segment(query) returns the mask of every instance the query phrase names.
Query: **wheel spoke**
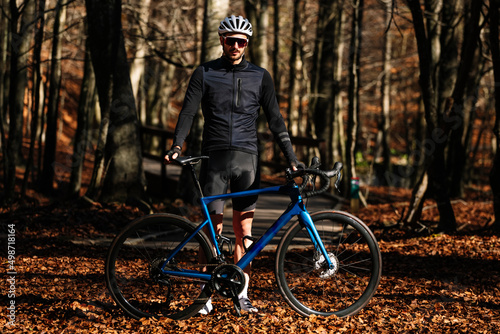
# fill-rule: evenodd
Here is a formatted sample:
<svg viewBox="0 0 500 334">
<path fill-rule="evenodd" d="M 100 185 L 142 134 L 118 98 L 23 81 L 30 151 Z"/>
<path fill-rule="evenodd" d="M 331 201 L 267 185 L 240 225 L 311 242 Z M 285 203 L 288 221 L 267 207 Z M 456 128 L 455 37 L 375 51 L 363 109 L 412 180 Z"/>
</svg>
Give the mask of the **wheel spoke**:
<svg viewBox="0 0 500 334">
<path fill-rule="evenodd" d="M 115 240 L 110 249 L 106 263 L 106 278 L 108 286 L 115 301 L 130 315 L 138 319 L 144 317 L 170 317 L 176 319 L 186 318 L 195 314 L 205 304 L 209 297 L 210 289 L 201 289 L 202 284 L 207 282 L 197 279 L 169 276 L 162 272 L 166 256 L 196 230 L 193 224 L 179 217 L 166 214 L 158 214 L 140 218 L 129 225 Z M 203 234 L 199 233 L 176 254 L 166 266 L 167 270 L 198 272 L 205 268 L 214 255 L 210 243 Z M 200 263 L 200 249 L 204 254 L 205 263 Z"/>
<path fill-rule="evenodd" d="M 332 262 L 337 264 L 336 272 L 324 279 L 320 278 L 320 274 L 325 268 L 315 270 L 314 266 L 316 262 L 311 254 L 312 244 L 304 227 L 297 223 L 286 232 L 278 248 L 276 267 L 276 275 L 279 287 L 286 300 L 295 310 L 304 315 L 310 314 L 347 316 L 355 313 L 365 306 L 373 295 L 380 279 L 381 270 L 380 262 L 381 258 L 377 243 L 369 229 L 361 222 L 341 213 L 325 212 L 311 216 L 318 230 Z M 305 240 L 309 240 L 309 247 L 306 244 Z"/>
</svg>

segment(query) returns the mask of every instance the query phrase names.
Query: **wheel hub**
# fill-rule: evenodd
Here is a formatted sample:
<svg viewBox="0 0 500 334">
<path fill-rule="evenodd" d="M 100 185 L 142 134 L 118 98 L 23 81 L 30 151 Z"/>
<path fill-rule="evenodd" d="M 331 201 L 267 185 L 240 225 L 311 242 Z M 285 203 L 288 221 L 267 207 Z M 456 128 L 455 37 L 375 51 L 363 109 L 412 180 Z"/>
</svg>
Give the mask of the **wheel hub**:
<svg viewBox="0 0 500 334">
<path fill-rule="evenodd" d="M 168 284 L 168 276 L 164 274 L 163 273 L 161 269 L 166 260 L 165 258 L 155 258 L 155 259 L 151 261 L 149 268 L 149 274 L 151 279 L 156 282 L 164 284 Z"/>
<path fill-rule="evenodd" d="M 328 267 L 327 268 L 328 264 L 324 256 L 321 254 L 317 257 L 315 257 L 315 269 L 318 270 L 322 268 L 326 268 L 319 276 L 320 278 L 325 279 L 330 277 L 334 275 L 338 272 L 339 266 L 339 262 L 336 256 L 332 253 L 328 253 L 328 256 L 332 265 L 332 267 Z"/>
</svg>

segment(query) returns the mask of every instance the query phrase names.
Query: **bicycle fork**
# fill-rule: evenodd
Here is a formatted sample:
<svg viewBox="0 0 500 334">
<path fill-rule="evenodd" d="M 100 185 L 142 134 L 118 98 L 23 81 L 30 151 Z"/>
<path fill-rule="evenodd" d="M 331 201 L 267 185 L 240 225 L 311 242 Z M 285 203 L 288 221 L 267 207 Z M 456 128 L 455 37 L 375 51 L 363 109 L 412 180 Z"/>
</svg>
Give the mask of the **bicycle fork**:
<svg viewBox="0 0 500 334">
<path fill-rule="evenodd" d="M 299 220 L 306 229 L 316 250 L 315 254 L 313 258 L 314 264 L 314 268 L 317 270 L 323 267 L 324 269 L 326 266 L 326 270 L 322 271 L 319 277 L 323 279 L 326 279 L 332 276 L 337 272 L 339 264 L 337 259 L 334 254 L 328 253 L 310 215 L 307 211 L 302 211 L 299 215 Z"/>
</svg>

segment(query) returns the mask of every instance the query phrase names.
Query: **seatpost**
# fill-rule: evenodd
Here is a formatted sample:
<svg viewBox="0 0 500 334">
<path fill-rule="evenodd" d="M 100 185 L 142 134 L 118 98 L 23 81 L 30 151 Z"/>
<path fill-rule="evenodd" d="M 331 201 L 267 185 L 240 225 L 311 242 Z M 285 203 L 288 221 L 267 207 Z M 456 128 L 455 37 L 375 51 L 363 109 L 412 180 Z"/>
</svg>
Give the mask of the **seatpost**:
<svg viewBox="0 0 500 334">
<path fill-rule="evenodd" d="M 195 169 L 195 165 L 194 164 L 190 164 L 191 172 L 193 179 L 196 185 L 200 195 L 200 197 L 204 197 L 203 194 L 203 193 L 198 177 Z"/>
</svg>

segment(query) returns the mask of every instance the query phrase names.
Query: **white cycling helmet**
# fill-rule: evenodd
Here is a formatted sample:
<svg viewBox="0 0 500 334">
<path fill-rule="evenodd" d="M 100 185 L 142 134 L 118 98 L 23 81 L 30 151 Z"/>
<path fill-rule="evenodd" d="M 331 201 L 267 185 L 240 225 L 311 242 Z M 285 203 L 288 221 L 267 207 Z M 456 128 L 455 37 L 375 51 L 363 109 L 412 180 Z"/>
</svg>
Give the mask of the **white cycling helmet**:
<svg viewBox="0 0 500 334">
<path fill-rule="evenodd" d="M 231 15 L 230 17 L 226 17 L 220 24 L 218 31 L 220 36 L 227 33 L 240 33 L 245 34 L 250 37 L 253 33 L 252 29 L 252 25 L 249 20 L 240 16 L 236 17 L 235 15 Z"/>
</svg>

